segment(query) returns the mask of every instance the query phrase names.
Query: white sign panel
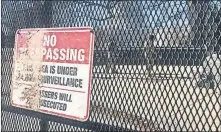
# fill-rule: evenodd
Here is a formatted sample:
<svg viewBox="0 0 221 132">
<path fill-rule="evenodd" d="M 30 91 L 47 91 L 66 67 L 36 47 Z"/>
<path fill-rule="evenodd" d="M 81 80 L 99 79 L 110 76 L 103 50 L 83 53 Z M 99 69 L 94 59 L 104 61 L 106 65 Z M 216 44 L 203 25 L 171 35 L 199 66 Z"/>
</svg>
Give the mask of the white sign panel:
<svg viewBox="0 0 221 132">
<path fill-rule="evenodd" d="M 82 121 L 88 120 L 89 112 L 90 94 L 92 66 L 93 58 L 94 36 L 92 32 L 92 28 L 83 27 L 81 28 L 59 28 L 37 29 L 23 29 L 16 32 L 14 55 L 13 78 L 12 83 L 11 102 L 13 106 L 24 108 L 45 113 Z"/>
</svg>

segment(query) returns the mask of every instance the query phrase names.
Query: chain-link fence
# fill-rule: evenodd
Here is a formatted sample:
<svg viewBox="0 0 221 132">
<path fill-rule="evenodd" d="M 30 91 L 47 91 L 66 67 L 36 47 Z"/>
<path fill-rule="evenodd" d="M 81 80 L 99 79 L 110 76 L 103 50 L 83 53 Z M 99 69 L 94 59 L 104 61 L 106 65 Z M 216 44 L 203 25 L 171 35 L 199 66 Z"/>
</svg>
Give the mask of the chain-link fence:
<svg viewBox="0 0 221 132">
<path fill-rule="evenodd" d="M 220 52 L 221 38 L 221 5 L 220 1 L 148 1 L 141 0 L 133 1 L 103 1 L 99 0 L 93 1 L 7 1 L 2 1 L 2 21 L 1 60 L 2 66 L 1 70 L 2 118 L 2 131 L 27 131 L 31 130 L 36 131 L 128 131 L 147 131 L 151 130 L 174 131 L 190 131 L 194 130 L 199 131 L 221 131 L 221 68 L 220 64 L 221 56 Z M 88 121 L 82 122 L 72 120 L 13 107 L 10 104 L 10 95 L 13 51 L 15 34 L 16 29 L 29 28 L 78 27 L 80 26 L 90 26 L 94 28 L 95 36 L 95 44 L 91 98 L 90 115 Z"/>
</svg>

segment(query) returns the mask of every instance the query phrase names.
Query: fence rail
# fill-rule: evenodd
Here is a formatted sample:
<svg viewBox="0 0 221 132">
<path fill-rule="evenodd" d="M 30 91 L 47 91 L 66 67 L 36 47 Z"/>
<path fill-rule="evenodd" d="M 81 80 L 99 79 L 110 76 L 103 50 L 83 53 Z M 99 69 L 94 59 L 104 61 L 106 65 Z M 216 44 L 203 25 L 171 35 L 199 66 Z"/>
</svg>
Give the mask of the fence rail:
<svg viewBox="0 0 221 132">
<path fill-rule="evenodd" d="M 2 35 L 1 62 L 1 73 L 2 131 L 95 131 L 149 131 L 153 130 L 160 131 L 221 131 L 221 82 L 220 78 L 221 74 L 221 8 L 221 1 L 146 1 L 142 0 L 132 1 L 47 1 L 11 1 L 7 0 L 2 2 L 2 26 L 1 31 Z M 80 26 L 90 26 L 94 28 L 95 38 L 95 48 L 92 79 L 92 85 L 89 118 L 86 122 L 82 122 L 54 116 L 14 107 L 10 103 L 11 79 L 13 62 L 13 52 L 15 33 L 16 30 L 25 28 L 79 27 Z"/>
</svg>

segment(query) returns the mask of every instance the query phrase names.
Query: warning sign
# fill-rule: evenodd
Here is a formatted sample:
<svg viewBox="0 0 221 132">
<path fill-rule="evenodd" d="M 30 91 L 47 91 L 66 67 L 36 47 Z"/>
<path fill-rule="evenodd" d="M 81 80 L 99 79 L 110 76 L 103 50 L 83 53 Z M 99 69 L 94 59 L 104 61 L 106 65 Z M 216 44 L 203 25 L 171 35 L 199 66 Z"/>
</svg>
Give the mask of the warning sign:
<svg viewBox="0 0 221 132">
<path fill-rule="evenodd" d="M 11 96 L 11 101 L 13 106 L 24 108 L 45 113 L 83 121 L 87 120 L 89 113 L 90 91 L 93 56 L 94 36 L 92 32 L 92 28 L 86 27 L 80 28 L 65 28 L 31 29 L 22 29 L 17 31 L 16 34 L 14 54 L 12 89 Z"/>
</svg>

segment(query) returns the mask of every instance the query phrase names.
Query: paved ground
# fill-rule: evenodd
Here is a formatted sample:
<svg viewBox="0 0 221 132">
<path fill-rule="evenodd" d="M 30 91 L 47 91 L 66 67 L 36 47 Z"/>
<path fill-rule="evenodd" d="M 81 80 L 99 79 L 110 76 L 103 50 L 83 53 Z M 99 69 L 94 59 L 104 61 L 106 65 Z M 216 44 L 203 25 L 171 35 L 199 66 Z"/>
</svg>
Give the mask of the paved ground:
<svg viewBox="0 0 221 132">
<path fill-rule="evenodd" d="M 151 79 L 141 75 L 135 74 L 136 72 L 129 74 L 121 73 L 123 74 L 105 74 L 106 79 L 102 73 L 95 73 L 93 82 L 92 99 L 95 104 L 92 105 L 109 110 L 113 117 L 107 114 L 102 114 L 103 118 L 100 116 L 100 121 L 108 123 L 108 120 L 116 120 L 116 116 L 113 115 L 114 110 L 117 114 L 119 119 L 118 124 L 113 123 L 119 126 L 128 127 L 135 126 L 140 128 L 140 131 L 151 123 L 159 128 L 166 127 L 166 129 L 175 130 L 179 131 L 180 130 L 196 130 L 200 131 L 205 130 L 211 130 L 215 131 L 218 126 L 221 131 L 221 98 L 219 89 L 214 90 L 210 89 L 196 87 L 193 79 L 194 75 L 190 73 L 198 68 L 194 67 L 183 67 L 178 71 L 179 67 L 172 66 L 167 68 L 164 72 L 158 70 L 158 73 L 164 74 L 165 72 L 170 73 L 175 70 L 181 73 L 172 77 L 162 78 L 158 76 Z M 135 119 L 134 121 L 126 122 L 127 118 Z M 163 67 L 154 67 L 155 70 Z M 134 69 L 132 67 L 127 67 L 127 69 Z M 182 74 L 182 78 L 178 77 Z M 126 124 L 132 124 L 127 126 Z M 106 118 L 103 116 L 106 115 Z"/>
</svg>

